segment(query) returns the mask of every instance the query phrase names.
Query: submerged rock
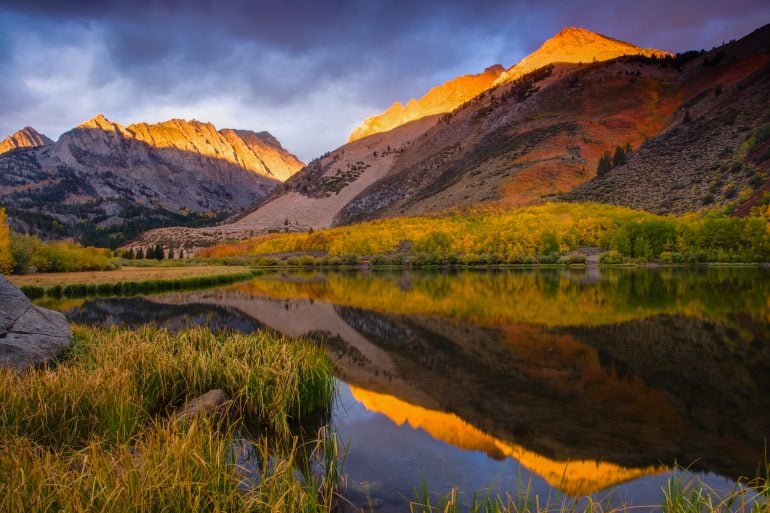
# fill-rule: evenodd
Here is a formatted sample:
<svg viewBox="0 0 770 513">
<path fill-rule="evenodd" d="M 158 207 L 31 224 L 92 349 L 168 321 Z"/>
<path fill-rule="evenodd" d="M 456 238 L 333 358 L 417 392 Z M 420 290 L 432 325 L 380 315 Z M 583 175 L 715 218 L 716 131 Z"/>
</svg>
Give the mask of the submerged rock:
<svg viewBox="0 0 770 513">
<path fill-rule="evenodd" d="M 212 416 L 216 416 L 224 412 L 230 399 L 227 393 L 220 389 L 214 389 L 202 395 L 189 400 L 174 414 L 177 419 L 187 419 L 199 415 Z"/>
<path fill-rule="evenodd" d="M 21 369 L 43 366 L 56 358 L 71 346 L 72 335 L 69 326 L 63 314 L 34 305 L 19 289 L 5 278 L 0 275 L 0 366 Z"/>
</svg>

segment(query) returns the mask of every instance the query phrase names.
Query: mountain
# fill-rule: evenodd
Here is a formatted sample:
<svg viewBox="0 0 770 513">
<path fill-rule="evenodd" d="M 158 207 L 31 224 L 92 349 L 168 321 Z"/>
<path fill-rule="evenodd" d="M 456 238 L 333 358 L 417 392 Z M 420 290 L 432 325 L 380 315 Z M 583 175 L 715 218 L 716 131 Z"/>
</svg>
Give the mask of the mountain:
<svg viewBox="0 0 770 513">
<path fill-rule="evenodd" d="M 542 67 L 554 63 L 586 63 L 608 60 L 625 55 L 638 55 L 663 57 L 671 54 L 659 50 L 640 47 L 580 28 L 565 28 L 548 40 L 538 49 L 507 70 L 500 65 L 495 65 L 488 68 L 481 74 L 458 77 L 432 89 L 418 100 L 412 99 L 405 105 L 397 102 L 382 114 L 368 118 L 352 132 L 348 142 L 376 133 L 386 131 L 408 122 L 430 115 L 450 112 L 464 103 L 493 86 L 501 85 Z"/>
<path fill-rule="evenodd" d="M 54 143 L 53 141 L 46 136 L 38 132 L 33 128 L 28 126 L 0 141 L 0 155 L 17 148 L 27 148 L 43 146 Z"/>
<path fill-rule="evenodd" d="M 58 142 L 0 155 L 0 201 L 7 208 L 12 226 L 19 231 L 38 233 L 45 237 L 74 236 L 86 242 L 114 246 L 148 228 L 172 224 L 193 224 L 210 223 L 250 207 L 263 198 L 277 185 L 299 170 L 304 165 L 268 133 L 226 129 L 218 131 L 212 124 L 174 119 L 156 124 L 141 123 L 125 126 L 98 115 L 60 136 Z"/>
<path fill-rule="evenodd" d="M 770 172 L 770 48 L 770 24 L 738 41 L 714 50 L 694 61 L 684 72 L 671 100 L 678 99 L 677 108 L 669 116 L 664 129 L 649 137 L 627 162 L 567 193 L 563 198 L 572 201 L 594 201 L 623 205 L 654 212 L 679 214 L 713 206 L 737 205 L 737 215 L 747 215 L 752 207 L 767 205 L 766 195 L 770 190 L 767 177 Z"/>
<path fill-rule="evenodd" d="M 553 63 L 587 63 L 610 60 L 624 55 L 641 55 L 649 57 L 663 57 L 672 55 L 667 52 L 650 48 L 644 48 L 580 28 L 571 27 L 564 29 L 548 40 L 537 50 L 523 59 L 500 75 L 493 85 L 500 85 L 520 77 L 528 73 Z"/>
<path fill-rule="evenodd" d="M 387 131 L 411 121 L 428 116 L 452 111 L 458 106 L 492 86 L 495 82 L 504 72 L 504 68 L 500 64 L 489 67 L 479 74 L 461 76 L 433 88 L 419 99 L 410 99 L 406 105 L 396 101 L 391 107 L 381 114 L 369 117 L 353 130 L 347 142 L 351 142 L 373 134 Z"/>
<path fill-rule="evenodd" d="M 695 51 L 674 56 L 655 53 L 623 56 L 605 61 L 549 64 L 486 90 L 449 113 L 427 116 L 353 141 L 317 159 L 273 191 L 256 209 L 214 230 L 158 230 L 144 234 L 141 243 L 191 243 L 198 246 L 273 231 L 305 231 L 394 216 L 423 215 L 468 208 L 505 208 L 554 200 L 610 202 L 662 212 L 695 211 L 709 205 L 724 206 L 746 198 L 761 205 L 770 186 L 766 181 L 770 141 L 756 137 L 770 119 L 770 26 L 766 26 L 743 38 L 707 52 Z M 623 148 L 623 161 L 606 175 L 597 176 L 598 160 L 608 152 L 613 155 L 618 147 Z M 573 39 L 586 33 L 572 29 L 556 35 L 556 40 Z M 595 34 L 600 51 L 610 39 Z M 751 140 L 757 141 L 751 152 L 745 153 Z M 547 42 L 541 49 L 555 46 Z"/>
</svg>

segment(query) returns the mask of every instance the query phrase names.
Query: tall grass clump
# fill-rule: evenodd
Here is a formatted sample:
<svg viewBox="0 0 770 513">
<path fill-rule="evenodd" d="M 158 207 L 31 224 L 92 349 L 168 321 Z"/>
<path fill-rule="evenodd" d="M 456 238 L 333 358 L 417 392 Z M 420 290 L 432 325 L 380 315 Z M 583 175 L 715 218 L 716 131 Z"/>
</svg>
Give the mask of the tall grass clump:
<svg viewBox="0 0 770 513">
<path fill-rule="evenodd" d="M 135 331 L 121 328 L 105 329 L 75 326 L 73 348 L 58 367 L 21 373 L 0 369 L 0 437 L 25 436 L 38 443 L 58 447 L 82 445 L 94 437 L 114 443 L 129 441 L 154 415 L 162 415 L 188 398 L 202 394 L 212 389 L 223 389 L 231 396 L 234 406 L 246 416 L 278 433 L 287 433 L 290 420 L 327 407 L 331 400 L 333 383 L 330 364 L 321 349 L 307 342 L 297 341 L 262 331 L 247 335 L 215 333 L 200 327 L 176 333 L 148 326 Z"/>
<path fill-rule="evenodd" d="M 240 438 L 237 430 L 229 428 L 223 432 L 222 427 L 202 416 L 187 422 L 154 423 L 132 445 L 124 444 L 111 448 L 96 439 L 77 451 L 53 450 L 36 444 L 27 438 L 14 437 L 0 441 L 0 511 L 59 512 L 180 512 L 320 512 L 333 510 L 333 497 L 326 494 L 315 479 L 306 479 L 297 471 L 309 466 L 301 460 L 302 452 L 295 450 L 279 455 L 269 451 L 266 439 L 247 441 Z"/>
<path fill-rule="evenodd" d="M 290 422 L 317 411 L 328 411 L 333 395 L 332 369 L 323 349 L 307 341 L 291 339 L 262 331 L 250 334 L 214 333 L 200 327 L 176 333 L 148 326 L 137 330 L 75 326 L 73 346 L 57 365 L 23 372 L 0 368 L 0 511 L 132 512 L 221 511 L 329 511 L 336 477 L 337 440 L 319 436 L 310 454 L 325 455 L 327 471 L 316 477 L 308 473 L 313 467 L 291 437 Z M 227 423 L 202 416 L 184 419 L 172 413 L 187 399 L 217 388 L 225 390 L 231 398 Z M 261 436 L 256 442 L 245 438 L 244 422 L 257 426 Z"/>
</svg>

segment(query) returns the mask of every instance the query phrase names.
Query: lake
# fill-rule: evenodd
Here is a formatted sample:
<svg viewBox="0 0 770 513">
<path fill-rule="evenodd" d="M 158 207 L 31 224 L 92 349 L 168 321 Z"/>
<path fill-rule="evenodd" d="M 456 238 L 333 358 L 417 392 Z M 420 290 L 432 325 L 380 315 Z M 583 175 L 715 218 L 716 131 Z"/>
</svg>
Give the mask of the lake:
<svg viewBox="0 0 770 513">
<path fill-rule="evenodd" d="M 741 478 L 754 477 L 765 460 L 765 442 L 770 432 L 770 268 L 716 268 L 608 269 L 586 268 L 441 272 L 382 271 L 318 272 L 267 272 L 249 281 L 213 289 L 139 297 L 44 301 L 44 305 L 62 310 L 72 322 L 132 326 L 152 322 L 175 329 L 193 325 L 248 331 L 264 327 L 291 335 L 304 335 L 325 343 L 338 369 L 339 389 L 330 421 L 345 445 L 346 497 L 356 504 L 370 504 L 379 511 L 402 511 L 423 485 L 442 494 L 457 486 L 465 502 L 488 493 L 516 493 L 527 487 L 540 497 L 592 497 L 636 505 L 660 504 L 664 484 L 673 473 L 727 491 Z"/>
</svg>

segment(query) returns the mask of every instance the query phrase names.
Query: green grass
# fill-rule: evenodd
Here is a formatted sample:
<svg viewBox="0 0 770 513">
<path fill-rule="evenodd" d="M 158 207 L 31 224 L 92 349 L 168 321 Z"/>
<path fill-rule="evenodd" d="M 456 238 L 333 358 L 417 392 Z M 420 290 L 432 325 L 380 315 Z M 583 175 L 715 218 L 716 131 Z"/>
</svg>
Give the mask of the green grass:
<svg viewBox="0 0 770 513">
<path fill-rule="evenodd" d="M 176 333 L 147 326 L 135 331 L 74 326 L 74 345 L 57 366 L 24 372 L 0 369 L 0 511 L 140 511 L 328 511 L 339 473 L 336 469 L 337 444 L 334 435 L 319 436 L 310 449 L 298 447 L 289 430 L 291 420 L 329 409 L 333 394 L 332 368 L 322 348 L 310 343 L 259 331 L 250 335 L 215 333 L 199 328 Z M 200 417 L 182 421 L 169 414 L 186 399 L 216 388 L 224 389 L 232 397 L 231 411 L 239 413 L 227 425 Z M 258 423 L 262 437 L 250 443 L 254 461 L 261 462 L 260 479 L 256 482 L 237 465 L 238 452 L 243 446 L 240 418 Z M 312 465 L 300 459 L 314 458 L 325 463 L 325 472 L 318 478 L 307 471 Z M 307 470 L 302 478 L 296 470 Z"/>
<path fill-rule="evenodd" d="M 93 283 L 80 283 L 40 285 L 21 285 L 20 289 L 31 299 L 37 299 L 45 297 L 56 298 L 64 297 L 69 298 L 96 296 L 127 296 L 160 292 L 201 288 L 229 284 L 250 279 L 255 275 L 252 271 L 205 276 L 180 277 L 178 278 L 142 280 L 124 280 L 115 282 Z"/>
<path fill-rule="evenodd" d="M 454 487 L 446 494 L 432 493 L 424 481 L 419 488 L 415 488 L 409 504 L 409 513 L 625 513 L 658 511 L 662 513 L 766 513 L 770 511 L 770 469 L 766 465 L 765 474 L 747 483 L 737 484 L 730 490 L 716 490 L 694 478 L 686 479 L 682 471 L 676 470 L 661 490 L 661 504 L 640 505 L 619 504 L 610 497 L 602 499 L 591 497 L 571 497 L 560 494 L 541 496 L 534 494 L 530 483 L 519 483 L 519 493 L 473 495 L 466 499 Z"/>
</svg>

